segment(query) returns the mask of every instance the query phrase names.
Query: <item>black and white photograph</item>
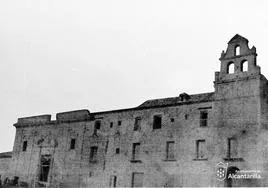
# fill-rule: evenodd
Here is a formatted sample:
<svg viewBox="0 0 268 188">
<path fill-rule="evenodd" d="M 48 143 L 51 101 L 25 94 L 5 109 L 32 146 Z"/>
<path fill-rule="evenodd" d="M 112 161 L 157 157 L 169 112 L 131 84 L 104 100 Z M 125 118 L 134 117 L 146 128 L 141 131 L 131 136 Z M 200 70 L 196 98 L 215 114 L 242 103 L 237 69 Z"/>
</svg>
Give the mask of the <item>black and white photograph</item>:
<svg viewBox="0 0 268 188">
<path fill-rule="evenodd" d="M 268 1 L 233 0 L 0 0 L 0 188 L 68 188 L 169 187 L 268 187 L 268 24 Z"/>
</svg>

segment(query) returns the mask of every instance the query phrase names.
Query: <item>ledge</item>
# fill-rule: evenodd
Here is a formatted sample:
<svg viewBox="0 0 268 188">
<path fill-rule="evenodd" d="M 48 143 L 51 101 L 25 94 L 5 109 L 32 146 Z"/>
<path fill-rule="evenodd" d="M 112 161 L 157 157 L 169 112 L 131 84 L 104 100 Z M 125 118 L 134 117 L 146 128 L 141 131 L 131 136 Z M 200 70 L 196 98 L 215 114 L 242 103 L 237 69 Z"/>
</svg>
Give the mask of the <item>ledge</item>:
<svg viewBox="0 0 268 188">
<path fill-rule="evenodd" d="M 196 158 L 194 159 L 192 160 L 194 161 L 208 161 L 208 158 Z"/>
<path fill-rule="evenodd" d="M 242 158 L 223 158 L 224 161 L 235 162 L 242 162 L 245 160 Z"/>
<path fill-rule="evenodd" d="M 168 162 L 176 162 L 178 160 L 174 159 L 164 159 L 161 161 Z"/>
<path fill-rule="evenodd" d="M 142 163 L 142 161 L 140 160 L 133 160 L 133 159 L 129 161 L 132 163 Z"/>
</svg>

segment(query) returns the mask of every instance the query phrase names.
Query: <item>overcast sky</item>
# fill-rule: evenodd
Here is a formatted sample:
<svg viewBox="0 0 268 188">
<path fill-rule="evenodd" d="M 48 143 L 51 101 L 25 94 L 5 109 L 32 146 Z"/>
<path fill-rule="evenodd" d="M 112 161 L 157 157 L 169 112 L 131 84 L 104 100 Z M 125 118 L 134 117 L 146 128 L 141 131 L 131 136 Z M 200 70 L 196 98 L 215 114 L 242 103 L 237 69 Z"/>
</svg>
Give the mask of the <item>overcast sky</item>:
<svg viewBox="0 0 268 188">
<path fill-rule="evenodd" d="M 0 0 L 0 84 L 1 88 L 0 97 L 0 152 L 12 150 L 15 134 L 15 129 L 12 125 L 16 122 L 18 117 L 24 117 L 42 114 L 52 114 L 54 119 L 56 113 L 66 111 L 88 108 L 91 112 L 106 110 L 134 107 L 148 99 L 178 96 L 182 92 L 193 94 L 213 91 L 214 72 L 219 70 L 220 64 L 219 59 L 221 51 L 226 49 L 228 41 L 237 33 L 249 39 L 250 47 L 255 44 L 258 55 L 258 63 L 262 69 L 262 73 L 268 77 L 268 34 L 268 1 L 226 0 L 219 1 L 215 0 L 184 0 L 150 0 L 87 0 L 83 1 L 75 0 Z"/>
</svg>

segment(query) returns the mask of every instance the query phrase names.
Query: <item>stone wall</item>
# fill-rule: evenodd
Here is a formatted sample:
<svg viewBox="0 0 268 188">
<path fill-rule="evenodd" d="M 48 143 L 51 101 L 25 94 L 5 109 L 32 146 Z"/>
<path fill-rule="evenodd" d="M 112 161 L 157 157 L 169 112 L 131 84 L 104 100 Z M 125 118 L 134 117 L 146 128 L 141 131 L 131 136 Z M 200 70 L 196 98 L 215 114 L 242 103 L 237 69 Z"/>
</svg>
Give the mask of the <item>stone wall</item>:
<svg viewBox="0 0 268 188">
<path fill-rule="evenodd" d="M 1 174 L 0 180 L 3 182 L 5 178 L 10 177 L 10 166 L 12 163 L 12 152 L 6 152 L 4 153 L 0 153 L 0 176 Z"/>
<path fill-rule="evenodd" d="M 248 48 L 248 40 L 236 34 L 228 44 L 228 51 L 222 53 L 221 59 L 221 72 L 216 72 L 214 85 L 215 91 L 211 93 L 192 95 L 184 93 L 176 97 L 163 99 L 149 100 L 135 108 L 124 109 L 105 112 L 99 112 L 91 113 L 87 110 L 83 110 L 58 113 L 52 122 L 50 115 L 46 115 L 24 118 L 19 118 L 15 125 L 16 133 L 11 166 L 11 174 L 32 185 L 40 183 L 49 185 L 53 187 L 108 187 L 116 184 L 117 187 L 129 187 L 133 185 L 142 185 L 146 187 L 209 187 L 220 187 L 232 184 L 238 186 L 268 186 L 268 165 L 267 161 L 268 153 L 267 147 L 268 139 L 268 86 L 266 78 L 260 72 L 260 67 L 256 65 L 256 48 Z M 249 170 L 260 171 L 262 179 L 239 180 L 231 182 L 227 180 L 219 181 L 216 176 L 216 165 L 221 162 L 228 164 L 227 170 L 230 174 L 230 169 Z M 45 179 L 41 169 L 45 169 L 44 157 L 49 161 L 49 173 Z M 155 116 L 161 117 L 161 128 L 154 128 L 154 122 Z M 231 62 L 236 64 L 235 73 L 229 75 L 228 68 Z M 244 72 L 241 68 L 244 59 L 249 61 L 248 71 Z M 241 44 L 241 54 L 236 55 L 233 50 Z M 172 158 L 166 157 L 170 150 L 174 151 Z M 173 144 L 174 150 L 167 147 L 169 143 Z M 134 147 L 138 152 L 133 159 Z"/>
</svg>

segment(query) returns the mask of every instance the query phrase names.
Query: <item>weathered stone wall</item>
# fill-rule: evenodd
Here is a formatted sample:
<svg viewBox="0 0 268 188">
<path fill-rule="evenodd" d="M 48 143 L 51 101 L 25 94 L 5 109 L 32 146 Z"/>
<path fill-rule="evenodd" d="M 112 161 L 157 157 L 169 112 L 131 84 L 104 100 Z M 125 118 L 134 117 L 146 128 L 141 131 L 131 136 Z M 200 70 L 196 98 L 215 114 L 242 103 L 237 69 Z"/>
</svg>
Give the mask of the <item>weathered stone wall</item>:
<svg viewBox="0 0 268 188">
<path fill-rule="evenodd" d="M 94 135 L 94 125 L 95 121 L 89 121 L 66 123 L 52 123 L 47 125 L 24 127 L 18 128 L 13 154 L 15 160 L 13 168 L 15 174 L 23 180 L 30 182 L 34 181 L 38 175 L 38 167 L 40 160 L 40 155 L 45 154 L 52 154 L 54 159 L 51 177 L 54 177 L 50 180 L 56 184 L 61 184 L 73 186 L 73 184 L 79 185 L 108 186 L 110 176 L 115 175 L 118 177 L 117 182 L 117 186 L 131 186 L 131 178 L 132 172 L 142 172 L 145 174 L 144 178 L 151 181 L 145 181 L 144 186 L 162 186 L 172 184 L 176 186 L 187 185 L 192 185 L 192 181 L 188 180 L 188 175 L 194 173 L 200 173 L 204 170 L 211 173 L 212 169 L 208 166 L 203 164 L 198 161 L 194 162 L 195 156 L 195 143 L 196 139 L 205 138 L 209 140 L 209 136 L 210 132 L 208 128 L 200 128 L 199 124 L 200 108 L 208 107 L 212 108 L 212 102 L 198 104 L 184 105 L 176 107 L 150 109 L 146 110 L 134 110 L 123 112 L 118 112 L 99 114 L 95 114 L 95 119 L 101 120 L 101 128 Z M 174 141 L 176 146 L 176 161 L 165 161 L 166 141 Z M 140 163 L 131 163 L 132 149 L 132 144 L 136 142 L 141 142 Z M 162 128 L 155 130 L 152 129 L 153 117 L 156 114 L 162 114 Z M 90 146 L 98 146 L 98 161 L 93 163 L 89 161 L 90 151 Z M 141 131 L 133 131 L 136 116 L 141 117 Z M 71 137 L 77 139 L 77 145 L 75 150 L 69 150 Z M 199 171 L 185 170 L 194 163 L 201 166 Z M 23 152 L 21 150 L 24 139 L 28 141 L 27 151 Z M 209 115 L 208 127 L 211 127 L 211 115 Z M 115 148 L 120 148 L 120 154 L 115 154 Z M 196 184 L 201 184 L 200 180 L 196 180 Z M 206 178 L 202 185 L 207 183 Z M 118 121 L 121 121 L 121 125 L 118 125 Z M 112 122 L 114 127 L 110 127 Z M 212 147 L 213 143 L 208 143 Z M 174 122 L 170 121 L 174 118 Z"/>
<path fill-rule="evenodd" d="M 121 127 L 115 126 L 112 130 L 111 145 L 106 155 L 107 161 L 107 168 L 106 173 L 119 176 L 118 186 L 131 186 L 131 178 L 132 172 L 144 172 L 144 186 L 148 186 L 157 187 L 167 185 L 170 183 L 176 186 L 180 186 L 193 185 L 187 176 L 191 173 L 191 177 L 195 176 L 194 172 L 188 168 L 193 165 L 195 157 L 195 140 L 201 137 L 195 133 L 201 131 L 202 133 L 201 139 L 210 134 L 206 127 L 203 131 L 199 126 L 199 107 L 207 107 L 212 106 L 210 102 L 201 104 L 177 107 L 153 109 L 140 111 L 135 111 L 128 113 L 113 114 L 112 116 L 108 114 L 104 116 L 104 124 L 108 124 L 113 121 L 115 123 L 119 120 L 123 121 Z M 176 148 L 175 161 L 165 161 L 166 143 L 168 141 L 175 141 Z M 141 163 L 131 163 L 132 144 L 136 142 L 141 142 Z M 153 115 L 162 113 L 163 121 L 163 125 L 161 129 L 153 130 L 152 125 Z M 141 131 L 137 132 L 133 131 L 134 123 L 134 118 L 138 116 L 142 117 Z M 121 150 L 119 155 L 115 154 L 115 148 L 120 146 Z M 116 141 L 117 130 L 121 134 Z M 205 165 L 205 170 L 209 171 L 210 167 Z M 108 185 L 109 175 L 106 179 L 106 186 Z M 171 118 L 174 118 L 175 122 L 171 122 Z M 185 114 L 189 115 L 185 120 Z M 198 169 L 195 173 L 201 173 Z M 195 183 L 201 183 L 198 179 Z M 196 164 L 198 167 L 199 163 L 197 160 Z M 187 185 L 187 180 L 189 181 Z"/>
<path fill-rule="evenodd" d="M 167 186 L 223 186 L 222 182 L 215 180 L 215 168 L 217 163 L 225 160 L 227 151 L 227 137 L 236 136 L 241 144 L 240 154 L 243 161 L 228 162 L 242 169 L 259 169 L 257 163 L 263 162 L 258 158 L 258 148 L 253 147 L 258 144 L 258 125 L 256 112 L 256 96 L 243 97 L 239 100 L 227 99 L 216 101 L 182 105 L 170 107 L 136 110 L 131 110 L 107 113 L 94 113 L 94 120 L 87 121 L 58 123 L 52 122 L 47 125 L 23 127 L 18 128 L 13 154 L 15 174 L 25 181 L 32 182 L 38 179 L 40 158 L 41 154 L 51 154 L 54 158 L 49 182 L 55 185 L 63 185 L 67 187 L 81 186 L 102 187 L 108 187 L 111 175 L 117 176 L 117 186 L 131 186 L 133 172 L 144 172 L 144 186 L 160 187 Z M 207 159 L 203 160 L 196 159 L 196 140 L 205 139 L 207 147 Z M 166 161 L 166 141 L 175 141 L 175 160 Z M 140 162 L 132 162 L 132 144 L 137 142 L 141 143 Z M 200 112 L 203 108 L 208 111 L 208 127 L 200 127 Z M 153 115 L 162 115 L 162 128 L 153 130 Z M 97 161 L 93 162 L 89 160 L 91 146 L 98 146 Z M 141 117 L 141 131 L 134 131 L 135 117 Z M 75 150 L 70 150 L 70 142 L 71 138 L 76 138 L 76 146 Z M 28 147 L 26 152 L 21 151 L 23 140 L 28 140 Z M 94 132 L 94 125 L 96 121 L 101 121 L 101 128 Z M 120 153 L 116 154 L 115 149 L 120 147 Z M 244 118 L 238 118 L 242 113 Z M 117 125 L 120 120 L 122 125 Z"/>
<path fill-rule="evenodd" d="M 260 74 L 260 69 L 256 64 L 256 47 L 241 46 L 242 50 L 240 56 L 235 56 L 234 50 L 237 45 L 247 45 L 249 41 L 237 35 L 229 42 L 226 53 L 222 52 L 221 63 L 221 72 L 215 73 L 215 93 L 210 93 L 195 95 L 182 94 L 178 97 L 164 99 L 150 100 L 135 108 L 104 112 L 91 113 L 86 110 L 58 113 L 56 121 L 51 121 L 51 116 L 47 115 L 24 118 L 20 118 L 16 124 L 16 136 L 13 150 L 12 175 L 16 176 L 32 185 L 39 181 L 41 155 L 48 155 L 52 157 L 49 176 L 47 184 L 53 187 L 61 186 L 66 187 L 109 187 L 111 177 L 116 176 L 116 187 L 130 187 L 132 183 L 132 173 L 143 173 L 143 187 L 190 187 L 226 186 L 228 182 L 216 180 L 216 165 L 220 162 L 228 163 L 228 167 L 233 167 L 243 170 L 260 170 L 262 179 L 255 179 L 234 181 L 232 185 L 245 186 L 268 186 L 268 165 L 267 161 L 268 153 L 267 147 L 268 141 L 268 87 L 267 80 Z M 167 148 L 167 142 L 174 142 L 175 158 L 168 161 L 166 157 Z M 205 142 L 204 157 L 197 158 L 197 140 Z M 153 115 L 160 115 L 162 119 L 161 129 L 153 129 Z M 133 160 L 133 143 L 140 143 L 139 160 Z M 235 139 L 237 144 L 231 147 L 236 151 L 235 157 L 229 155 L 229 139 Z M 208 112 L 207 126 L 201 126 L 201 111 Z M 90 160 L 91 152 L 91 147 L 98 147 L 96 160 Z M 236 65 L 234 74 L 229 74 L 227 69 L 231 61 Z M 141 128 L 134 132 L 135 120 L 139 116 L 141 120 Z M 248 72 L 243 72 L 241 68 L 245 59 L 249 61 Z M 24 141 L 28 141 L 26 151 L 22 151 Z M 75 148 L 71 149 L 71 140 L 75 138 Z"/>
<path fill-rule="evenodd" d="M 12 163 L 12 152 L 6 152 L 4 153 L 0 153 L 0 180 L 3 182 L 5 178 L 10 177 L 10 166 Z"/>
</svg>

